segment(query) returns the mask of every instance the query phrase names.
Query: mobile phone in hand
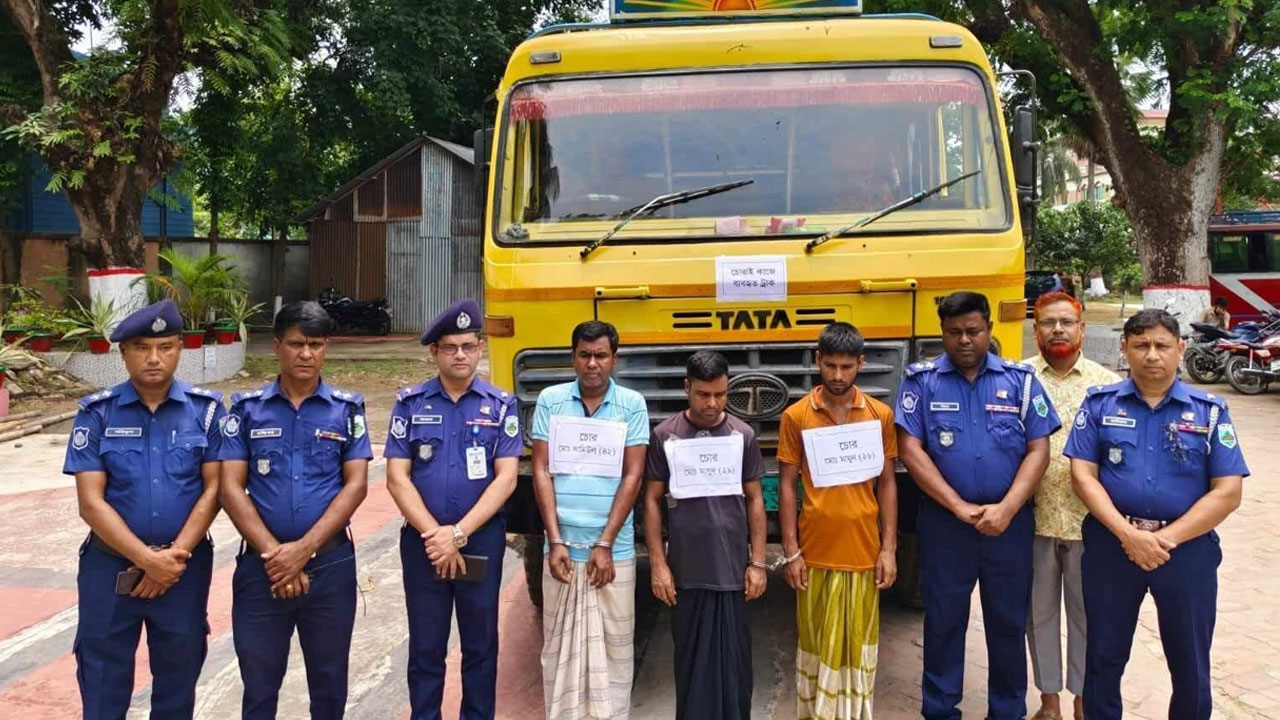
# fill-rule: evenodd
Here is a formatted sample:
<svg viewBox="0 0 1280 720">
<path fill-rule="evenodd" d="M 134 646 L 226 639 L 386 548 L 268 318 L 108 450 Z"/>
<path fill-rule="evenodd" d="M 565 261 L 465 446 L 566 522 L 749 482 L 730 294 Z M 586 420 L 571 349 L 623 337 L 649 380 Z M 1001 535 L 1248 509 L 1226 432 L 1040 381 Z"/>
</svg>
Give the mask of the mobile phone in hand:
<svg viewBox="0 0 1280 720">
<path fill-rule="evenodd" d="M 114 591 L 116 595 L 130 595 L 140 582 L 144 574 L 142 568 L 133 567 L 117 573 Z"/>
</svg>

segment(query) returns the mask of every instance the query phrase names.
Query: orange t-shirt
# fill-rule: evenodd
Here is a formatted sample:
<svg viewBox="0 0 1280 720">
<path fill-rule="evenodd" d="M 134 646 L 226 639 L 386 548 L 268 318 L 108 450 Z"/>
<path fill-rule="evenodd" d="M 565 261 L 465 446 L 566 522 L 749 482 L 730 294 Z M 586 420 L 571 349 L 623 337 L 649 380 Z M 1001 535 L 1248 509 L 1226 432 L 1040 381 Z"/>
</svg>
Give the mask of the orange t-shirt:
<svg viewBox="0 0 1280 720">
<path fill-rule="evenodd" d="M 777 455 L 779 462 L 800 467 L 803 484 L 803 500 L 799 523 L 799 542 L 806 564 L 817 568 L 860 572 L 874 569 L 880 549 L 879 510 L 876 494 L 876 479 L 854 484 L 816 489 L 812 483 L 809 466 L 804 454 L 803 430 L 838 425 L 833 416 L 822 404 L 822 389 L 820 385 L 812 393 L 788 407 L 781 418 Z M 887 405 L 867 395 L 856 387 L 853 405 L 844 424 L 876 420 L 881 423 L 885 459 L 889 462 L 898 455 L 893 413 Z"/>
</svg>

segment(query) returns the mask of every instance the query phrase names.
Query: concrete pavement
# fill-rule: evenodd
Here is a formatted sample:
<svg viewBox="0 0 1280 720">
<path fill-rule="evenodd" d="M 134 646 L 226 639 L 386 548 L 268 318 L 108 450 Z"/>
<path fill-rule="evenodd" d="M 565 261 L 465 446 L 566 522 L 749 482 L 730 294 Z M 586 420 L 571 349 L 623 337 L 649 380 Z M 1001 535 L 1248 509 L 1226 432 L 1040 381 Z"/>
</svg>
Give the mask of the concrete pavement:
<svg viewBox="0 0 1280 720">
<path fill-rule="evenodd" d="M 85 535 L 70 480 L 59 474 L 65 436 L 35 436 L 19 447 L 0 445 L 0 618 L 0 717 L 73 718 L 80 716 L 74 662 L 69 652 L 76 625 L 75 552 Z M 1227 394 L 1254 477 L 1247 480 L 1244 506 L 1220 529 L 1225 558 L 1220 571 L 1219 613 L 1213 663 L 1216 715 L 1225 718 L 1280 718 L 1280 554 L 1274 551 L 1280 541 L 1280 455 L 1267 443 L 1280 435 L 1280 398 L 1273 394 L 1249 398 Z M 369 497 L 354 519 L 362 594 L 353 643 L 348 718 L 407 718 L 405 610 L 396 542 L 401 521 L 385 489 L 383 464 L 375 461 Z M 540 654 L 541 618 L 528 599 L 519 557 L 509 551 L 504 565 L 498 717 L 510 720 L 541 718 Z M 753 717 L 783 720 L 795 718 L 793 682 L 794 614 L 792 593 L 775 572 L 765 597 L 751 605 L 756 679 Z M 197 718 L 220 719 L 237 715 L 241 690 L 230 630 L 230 574 L 239 543 L 234 529 L 223 515 L 215 524 L 216 565 L 210 603 L 210 650 L 199 687 Z M 921 658 L 921 615 L 886 602 L 883 612 L 876 709 L 878 718 L 918 717 Z M 652 600 L 642 562 L 636 645 L 638 659 L 632 718 L 644 720 L 673 717 L 669 613 Z M 1124 687 L 1131 718 L 1165 717 L 1169 683 L 1150 599 L 1145 605 Z M 981 633 L 981 615 L 975 597 L 968 640 L 964 715 L 979 717 L 985 712 L 986 655 Z M 280 703 L 280 719 L 294 720 L 308 717 L 304 670 L 296 642 Z M 150 682 L 144 643 L 139 652 L 132 719 L 146 717 Z M 458 717 L 457 645 L 451 651 L 445 718 Z M 1028 712 L 1037 709 L 1034 693 L 1028 695 Z"/>
</svg>

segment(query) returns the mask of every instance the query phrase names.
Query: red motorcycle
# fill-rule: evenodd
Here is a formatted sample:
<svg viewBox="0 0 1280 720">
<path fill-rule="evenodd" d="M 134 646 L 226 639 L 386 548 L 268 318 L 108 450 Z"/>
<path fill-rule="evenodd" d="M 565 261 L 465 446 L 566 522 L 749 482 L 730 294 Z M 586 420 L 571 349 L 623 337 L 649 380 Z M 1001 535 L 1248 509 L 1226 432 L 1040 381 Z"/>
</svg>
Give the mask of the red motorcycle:
<svg viewBox="0 0 1280 720">
<path fill-rule="evenodd" d="M 1272 381 L 1280 379 L 1280 334 L 1255 342 L 1248 342 L 1236 340 L 1219 340 L 1218 343 L 1223 344 L 1230 355 L 1225 367 L 1225 375 L 1228 382 L 1237 392 L 1248 395 L 1256 395 L 1265 392 Z"/>
</svg>

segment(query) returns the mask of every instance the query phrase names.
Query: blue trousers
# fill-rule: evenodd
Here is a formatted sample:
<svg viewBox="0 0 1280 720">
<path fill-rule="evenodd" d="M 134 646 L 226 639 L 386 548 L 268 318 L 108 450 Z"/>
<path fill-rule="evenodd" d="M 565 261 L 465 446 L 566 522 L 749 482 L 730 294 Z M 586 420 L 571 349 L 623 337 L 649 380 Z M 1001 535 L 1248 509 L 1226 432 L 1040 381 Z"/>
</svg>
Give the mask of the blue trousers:
<svg viewBox="0 0 1280 720">
<path fill-rule="evenodd" d="M 142 628 L 146 627 L 152 678 L 151 720 L 192 718 L 194 710 L 196 685 L 207 651 L 207 604 L 212 571 L 212 544 L 203 541 L 195 549 L 180 580 L 163 595 L 148 601 L 114 594 L 116 575 L 130 566 L 131 562 L 96 549 L 85 542 L 80 551 L 78 579 L 79 620 L 73 649 L 85 720 L 125 718 L 132 698 L 135 667 L 135 656 Z"/>
<path fill-rule="evenodd" d="M 1148 573 L 1129 560 L 1117 538 L 1093 517 L 1087 517 L 1083 526 L 1084 553 L 1082 561 L 1082 580 L 1088 637 L 1084 690 L 1084 709 L 1089 720 L 1108 720 L 1122 717 L 1121 678 L 1130 655 L 1141 603 L 1149 590 L 1157 608 L 1160 636 L 1173 683 L 1168 715 L 1171 720 L 1204 720 L 1211 716 L 1210 651 L 1216 616 L 1217 572 L 1222 556 L 1217 534 L 1212 532 L 1178 546 L 1171 554 L 1170 561 Z"/>
<path fill-rule="evenodd" d="M 1020 720 L 1026 716 L 1025 698 L 1027 690 L 1025 636 L 1032 581 L 1034 520 L 1030 505 L 1018 511 L 1003 534 L 987 538 L 928 498 L 921 502 L 918 525 L 921 548 L 922 589 L 925 606 L 924 631 L 924 668 L 922 684 L 922 713 L 925 718 L 957 720 L 962 716 L 956 706 L 962 700 L 966 634 L 974 585 L 979 586 L 989 663 L 988 720 Z"/>
<path fill-rule="evenodd" d="M 271 584 L 259 555 L 251 551 L 241 553 L 237 559 L 233 582 L 232 622 L 234 643 L 243 684 L 242 717 L 246 719 L 272 719 L 276 717 L 279 692 L 286 672 L 292 637 L 296 627 L 306 669 L 310 702 L 310 716 L 316 720 L 343 718 L 347 697 L 349 654 L 356 607 L 356 575 L 354 545 L 349 543 L 312 559 L 306 567 L 313 572 L 309 593 L 295 599 L 273 599 L 270 594 Z"/>
<path fill-rule="evenodd" d="M 456 610 L 462 656 L 462 685 L 461 720 L 490 720 L 494 717 L 498 646 L 498 603 L 505 543 L 505 523 L 502 518 L 496 518 L 471 536 L 462 553 L 469 555 L 485 555 L 488 559 L 487 575 L 480 583 L 441 580 L 428 560 L 421 537 L 410 525 L 402 530 L 400 547 L 408 618 L 410 646 L 407 671 L 412 720 L 439 720 L 445 680 L 445 665 L 453 614 Z"/>
</svg>

